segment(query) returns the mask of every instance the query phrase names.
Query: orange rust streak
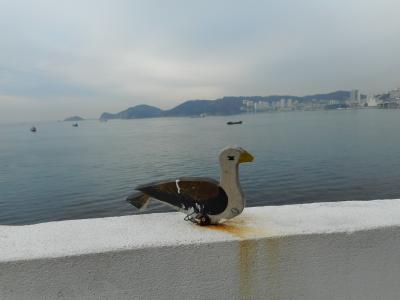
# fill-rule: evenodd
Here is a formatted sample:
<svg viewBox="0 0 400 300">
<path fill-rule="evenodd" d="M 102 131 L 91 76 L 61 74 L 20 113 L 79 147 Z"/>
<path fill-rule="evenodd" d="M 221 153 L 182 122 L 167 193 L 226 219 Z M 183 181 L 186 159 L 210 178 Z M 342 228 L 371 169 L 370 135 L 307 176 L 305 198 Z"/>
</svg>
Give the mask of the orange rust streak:
<svg viewBox="0 0 400 300">
<path fill-rule="evenodd" d="M 252 290 L 253 274 L 255 261 L 257 241 L 255 240 L 239 240 L 239 259 L 240 289 L 241 299 L 252 299 Z"/>
<path fill-rule="evenodd" d="M 205 227 L 208 229 L 225 232 L 233 235 L 238 237 L 242 239 L 247 237 L 249 235 L 253 235 L 259 230 L 253 229 L 255 228 L 232 226 L 234 225 L 220 224 L 218 225 L 212 225 Z"/>
<path fill-rule="evenodd" d="M 279 240 L 270 237 L 274 236 L 274 232 L 266 230 L 265 228 L 256 228 L 253 223 L 249 218 L 247 222 L 245 218 L 237 218 L 239 219 L 229 220 L 222 224 L 205 226 L 204 228 L 215 231 L 224 232 L 239 238 L 238 259 L 239 283 L 240 285 L 239 290 L 241 295 L 241 299 L 251 299 L 253 291 L 252 290 L 253 277 L 256 270 L 256 265 L 257 247 L 260 246 L 257 238 L 263 237 L 267 238 L 265 245 L 261 244 L 261 248 L 263 245 L 267 251 L 267 262 L 270 274 L 271 288 L 275 289 L 279 289 L 280 277 L 279 271 L 280 257 L 279 253 L 280 249 Z"/>
<path fill-rule="evenodd" d="M 242 218 L 237 218 L 239 219 L 230 220 L 222 224 L 205 226 L 206 229 L 213 230 L 230 234 L 239 238 L 239 256 L 238 265 L 240 285 L 239 290 L 240 288 L 241 299 L 252 299 L 252 289 L 253 275 L 257 245 L 257 240 L 254 238 L 265 236 L 267 234 L 266 230 L 251 226 L 251 223 Z"/>
<path fill-rule="evenodd" d="M 249 226 L 248 225 L 244 220 L 236 220 L 234 221 L 229 221 L 225 223 L 216 225 L 210 225 L 205 227 L 205 228 L 218 231 L 225 232 L 240 238 L 241 239 L 250 238 L 262 235 L 265 235 L 265 231 L 261 229 Z"/>
</svg>

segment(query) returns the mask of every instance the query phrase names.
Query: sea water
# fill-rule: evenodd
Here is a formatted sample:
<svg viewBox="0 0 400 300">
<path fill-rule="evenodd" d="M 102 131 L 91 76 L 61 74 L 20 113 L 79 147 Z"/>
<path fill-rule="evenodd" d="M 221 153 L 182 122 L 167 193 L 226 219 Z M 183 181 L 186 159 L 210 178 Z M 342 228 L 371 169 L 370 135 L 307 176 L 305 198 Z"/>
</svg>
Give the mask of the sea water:
<svg viewBox="0 0 400 300">
<path fill-rule="evenodd" d="M 221 117 L 191 118 L 167 118 L 78 122 L 80 127 L 72 127 L 70 122 L 50 122 L 0 125 L 0 224 L 27 224 L 57 220 L 125 215 L 137 213 L 136 209 L 125 201 L 126 196 L 139 184 L 165 179 L 175 179 L 181 176 L 207 176 L 217 179 L 219 175 L 218 152 L 227 145 L 240 145 L 255 156 L 254 162 L 240 165 L 240 180 L 249 206 L 277 205 L 312 202 L 400 198 L 400 110 L 363 109 L 359 110 L 263 113 Z M 146 212 L 170 211 L 171 209 L 153 201 Z M 226 121 L 242 120 L 244 124 L 228 126 Z M 33 124 L 38 128 L 34 134 L 29 130 Z"/>
</svg>

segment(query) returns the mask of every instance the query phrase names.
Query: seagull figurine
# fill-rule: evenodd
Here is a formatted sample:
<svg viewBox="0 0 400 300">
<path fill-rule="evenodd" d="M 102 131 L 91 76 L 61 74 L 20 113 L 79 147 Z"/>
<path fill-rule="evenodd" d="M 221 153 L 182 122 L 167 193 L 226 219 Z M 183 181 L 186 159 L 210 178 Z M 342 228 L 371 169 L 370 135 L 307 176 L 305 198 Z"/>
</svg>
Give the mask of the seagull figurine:
<svg viewBox="0 0 400 300">
<path fill-rule="evenodd" d="M 183 177 L 176 179 L 166 180 L 154 182 L 137 186 L 134 193 L 127 197 L 127 201 L 137 208 L 142 209 L 145 207 L 151 198 L 158 200 L 173 207 L 178 210 L 186 214 L 185 220 L 200 225 L 204 225 L 217 224 L 237 216 L 242 212 L 245 206 L 245 199 L 239 182 L 238 167 L 240 163 L 249 162 L 253 161 L 253 156 L 241 147 L 234 146 L 230 146 L 223 149 L 219 154 L 220 172 L 220 182 L 207 177 Z"/>
</svg>

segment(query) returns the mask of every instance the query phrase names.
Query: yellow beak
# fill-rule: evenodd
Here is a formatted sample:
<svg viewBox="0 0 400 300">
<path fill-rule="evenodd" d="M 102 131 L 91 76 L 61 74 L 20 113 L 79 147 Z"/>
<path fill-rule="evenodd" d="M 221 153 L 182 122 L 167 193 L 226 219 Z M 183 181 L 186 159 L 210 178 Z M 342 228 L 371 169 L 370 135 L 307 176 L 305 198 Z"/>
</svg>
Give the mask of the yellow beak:
<svg viewBox="0 0 400 300">
<path fill-rule="evenodd" d="M 239 158 L 239 163 L 251 162 L 255 159 L 254 158 L 249 152 L 245 151 L 243 152 L 242 152 Z"/>
</svg>

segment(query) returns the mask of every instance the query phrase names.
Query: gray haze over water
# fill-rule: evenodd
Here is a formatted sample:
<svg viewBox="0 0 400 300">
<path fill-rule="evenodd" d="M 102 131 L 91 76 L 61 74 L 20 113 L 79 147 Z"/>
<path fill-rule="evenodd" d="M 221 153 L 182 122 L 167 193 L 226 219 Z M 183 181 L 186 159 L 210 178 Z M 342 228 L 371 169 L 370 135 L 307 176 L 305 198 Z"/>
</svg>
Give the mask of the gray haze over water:
<svg viewBox="0 0 400 300">
<path fill-rule="evenodd" d="M 241 145 L 255 156 L 255 162 L 241 165 L 240 172 L 241 181 L 249 206 L 269 205 L 327 201 L 400 198 L 400 142 L 398 135 L 400 125 L 399 110 L 366 109 L 361 110 L 272 113 L 226 117 L 141 119 L 124 121 L 115 120 L 104 123 L 93 121 L 80 122 L 79 128 L 73 128 L 70 122 L 44 122 L 37 125 L 38 131 L 34 133 L 29 132 L 30 124 L 0 125 L 0 224 L 22 224 L 55 220 L 135 214 L 137 210 L 124 200 L 136 185 L 156 180 L 184 176 L 210 176 L 218 179 L 219 170 L 217 158 L 220 149 L 230 144 Z M 154 201 L 149 208 L 149 213 L 170 210 Z M 239 126 L 227 126 L 225 121 L 239 119 L 245 123 Z"/>
<path fill-rule="evenodd" d="M 29 1 L 17 0 L 2 0 L 0 6 L 0 122 L 6 122 L 63 119 L 74 114 L 96 119 L 103 111 L 116 112 L 141 103 L 170 108 L 187 99 L 213 99 L 224 96 L 285 94 L 302 95 L 356 88 L 365 93 L 383 92 L 399 86 L 400 52 L 400 2 L 396 0 L 308 0 L 192 1 L 134 1 L 90 0 L 86 1 L 48 0 Z"/>
</svg>

